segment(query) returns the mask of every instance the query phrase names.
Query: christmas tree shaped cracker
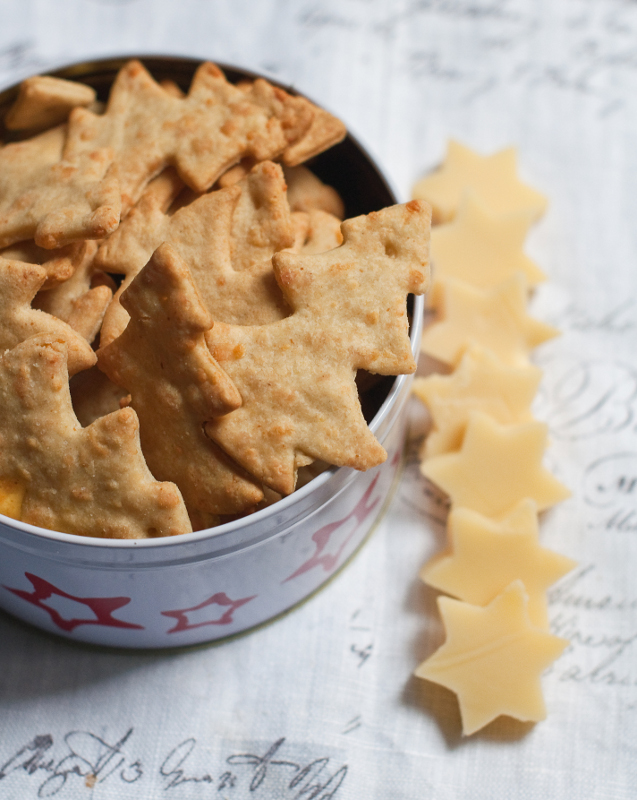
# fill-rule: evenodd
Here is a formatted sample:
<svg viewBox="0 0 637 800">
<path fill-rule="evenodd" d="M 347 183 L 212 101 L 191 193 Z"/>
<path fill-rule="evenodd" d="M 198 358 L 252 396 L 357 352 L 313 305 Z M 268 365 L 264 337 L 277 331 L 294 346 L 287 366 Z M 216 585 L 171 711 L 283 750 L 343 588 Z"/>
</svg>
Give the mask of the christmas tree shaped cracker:
<svg viewBox="0 0 637 800">
<path fill-rule="evenodd" d="M 0 149 L 0 247 L 6 247 L 16 242 L 33 239 L 38 246 L 48 249 L 59 248 L 77 240 L 102 238 L 112 232 L 119 223 L 121 207 L 120 189 L 115 169 L 111 169 L 114 152 L 109 146 L 91 148 L 87 146 L 77 153 L 70 153 L 67 126 L 59 126 L 26 141 L 8 144 Z"/>
<path fill-rule="evenodd" d="M 102 335 L 104 343 L 112 341 L 125 327 L 128 315 L 119 305 L 119 297 L 162 242 L 169 243 L 188 264 L 194 282 L 205 306 L 215 319 L 236 324 L 261 324 L 282 318 L 289 312 L 274 277 L 270 260 L 274 253 L 293 244 L 294 233 L 286 195 L 286 187 L 280 167 L 271 161 L 255 166 L 248 176 L 235 185 L 203 195 L 169 215 L 165 211 L 179 191 L 179 180 L 171 170 L 157 178 L 120 227 L 100 249 L 95 264 L 106 271 L 123 273 L 126 277 L 106 315 Z"/>
<path fill-rule="evenodd" d="M 20 342 L 38 333 L 52 333 L 64 338 L 68 347 L 68 369 L 71 374 L 87 369 L 95 363 L 95 354 L 85 339 L 72 330 L 68 324 L 45 312 L 31 307 L 31 302 L 46 278 L 46 271 L 39 266 L 0 258 L 0 351 L 11 348 Z"/>
<path fill-rule="evenodd" d="M 206 432 L 236 460 L 273 490 L 287 495 L 294 489 L 297 468 L 318 459 L 363 470 L 382 462 L 387 455 L 366 426 L 354 382 L 357 368 L 388 375 L 415 371 L 408 334 L 406 294 L 423 292 L 427 285 L 429 206 L 414 201 L 342 223 L 343 245 L 326 253 L 311 255 L 279 253 L 273 257 L 276 278 L 293 313 L 279 322 L 258 326 L 243 327 L 217 324 L 206 336 L 211 352 L 234 381 L 244 401 L 241 408 L 206 425 Z"/>
<path fill-rule="evenodd" d="M 131 318 L 123 334 L 99 352 L 99 365 L 113 381 L 130 392 L 132 406 L 139 415 L 142 448 L 150 469 L 157 478 L 172 481 L 180 487 L 195 528 L 210 526 L 214 515 L 239 513 L 256 505 L 263 498 L 259 485 L 230 460 L 204 433 L 204 423 L 241 405 L 241 397 L 227 376 L 211 356 L 203 336 L 212 326 L 212 320 L 202 305 L 185 264 L 168 244 L 163 244 L 121 297 L 122 301 Z"/>
<path fill-rule="evenodd" d="M 137 418 L 133 409 L 123 409 L 98 420 L 87 428 L 82 428 L 73 412 L 68 385 L 67 357 L 68 347 L 64 337 L 54 334 L 41 334 L 30 338 L 0 356 L 0 400 L 4 412 L 0 417 L 0 478 L 20 487 L 24 493 L 20 503 L 19 516 L 25 522 L 54 530 L 88 536 L 119 538 L 150 538 L 187 532 L 192 529 L 180 493 L 173 484 L 157 482 L 148 470 L 140 449 Z"/>
<path fill-rule="evenodd" d="M 138 200 L 148 182 L 166 166 L 173 165 L 184 182 L 197 192 L 207 191 L 224 171 L 245 156 L 251 156 L 258 161 L 270 159 L 282 153 L 289 144 L 302 136 L 312 123 L 312 111 L 308 104 L 259 79 L 244 91 L 228 82 L 222 72 L 214 64 L 207 63 L 198 67 L 187 95 L 181 98 L 166 90 L 153 79 L 140 62 L 132 60 L 121 69 L 113 84 L 105 114 L 99 116 L 83 109 L 75 109 L 71 116 L 70 147 L 73 152 L 84 152 L 87 148 L 106 147 L 113 148 L 120 179 L 123 205 L 126 210 Z"/>
</svg>

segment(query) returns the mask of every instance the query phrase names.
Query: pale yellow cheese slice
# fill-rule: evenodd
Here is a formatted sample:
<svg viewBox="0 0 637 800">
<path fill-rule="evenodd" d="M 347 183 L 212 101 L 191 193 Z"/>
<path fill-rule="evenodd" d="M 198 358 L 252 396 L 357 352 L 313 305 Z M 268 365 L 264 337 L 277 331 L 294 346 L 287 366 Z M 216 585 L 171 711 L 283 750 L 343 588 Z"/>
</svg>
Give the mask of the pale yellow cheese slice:
<svg viewBox="0 0 637 800">
<path fill-rule="evenodd" d="M 524 275 L 529 286 L 533 287 L 547 278 L 540 269 L 523 251 L 524 242 L 531 223 L 526 212 L 493 215 L 480 203 L 472 192 L 464 196 L 455 218 L 449 223 L 438 226 L 431 230 L 430 248 L 433 272 L 433 284 L 429 294 L 430 304 L 436 308 L 441 279 L 454 278 L 481 289 L 492 288 L 519 272 Z"/>
<path fill-rule="evenodd" d="M 413 392 L 428 408 L 432 422 L 432 429 L 422 445 L 421 458 L 427 458 L 447 452 L 458 450 L 461 446 L 470 413 L 479 409 L 501 423 L 508 424 L 531 421 L 533 419 L 530 408 L 542 375 L 541 369 L 533 365 L 522 367 L 509 367 L 488 351 L 474 345 L 465 352 L 459 365 L 450 375 L 433 374 L 427 377 L 419 377 L 414 380 Z"/>
<path fill-rule="evenodd" d="M 518 273 L 509 279 L 490 290 L 481 290 L 458 280 L 448 279 L 442 282 L 440 310 L 442 318 L 426 329 L 422 339 L 421 350 L 428 355 L 452 366 L 457 365 L 466 349 L 473 343 L 490 350 L 505 363 L 514 366 L 525 366 L 529 364 L 529 350 L 558 335 L 559 331 L 552 326 L 535 319 L 526 313 L 526 280 Z"/>
<path fill-rule="evenodd" d="M 447 597 L 439 597 L 438 604 L 446 632 L 446 642 L 415 670 L 416 676 L 439 684 L 453 691 L 458 697 L 464 735 L 472 734 L 499 716 L 506 715 L 522 721 L 538 721 L 546 717 L 546 709 L 540 681 L 541 673 L 563 652 L 569 642 L 532 625 L 528 613 L 528 599 L 522 581 L 515 581 L 484 608 Z"/>
<path fill-rule="evenodd" d="M 481 203 L 494 214 L 503 214 L 520 211 L 528 214 L 530 220 L 537 220 L 546 209 L 547 201 L 545 196 L 520 181 L 517 175 L 517 157 L 515 148 L 509 148 L 488 156 L 483 156 L 454 140 L 449 140 L 446 159 L 440 168 L 417 183 L 413 191 L 413 199 L 424 199 L 432 205 L 433 213 L 432 222 L 436 224 L 449 221 L 456 215 L 462 196 L 468 189 L 474 192 Z"/>
<path fill-rule="evenodd" d="M 570 491 L 541 465 L 548 438 L 548 427 L 543 423 L 536 421 L 511 425 L 501 425 L 486 414 L 477 411 L 470 414 L 461 450 L 433 457 L 423 462 L 421 466 L 422 473 L 449 495 L 453 507 L 467 507 L 492 518 L 500 518 L 510 513 L 523 498 L 532 498 L 540 511 L 570 497 Z"/>
<path fill-rule="evenodd" d="M 467 602 L 478 605 L 486 605 L 515 580 L 521 578 L 529 597 L 528 611 L 532 625 L 548 629 L 546 589 L 576 566 L 576 562 L 565 556 L 540 546 L 536 503 L 529 499 L 524 499 L 502 521 L 496 521 L 467 508 L 457 508 L 450 513 L 447 526 L 449 550 L 435 557 L 421 569 L 420 577 L 427 584 Z"/>
</svg>

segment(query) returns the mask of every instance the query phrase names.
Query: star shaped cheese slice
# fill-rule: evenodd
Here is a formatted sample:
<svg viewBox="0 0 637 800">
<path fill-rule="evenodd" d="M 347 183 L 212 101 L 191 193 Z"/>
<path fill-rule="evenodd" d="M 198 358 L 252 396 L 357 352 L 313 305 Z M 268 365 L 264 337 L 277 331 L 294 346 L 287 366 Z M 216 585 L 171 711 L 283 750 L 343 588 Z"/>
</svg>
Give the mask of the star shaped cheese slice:
<svg viewBox="0 0 637 800">
<path fill-rule="evenodd" d="M 448 279 L 442 283 L 440 309 L 443 317 L 425 331 L 420 348 L 424 353 L 452 366 L 458 364 L 466 348 L 472 343 L 476 343 L 490 350 L 504 362 L 512 366 L 528 366 L 528 354 L 530 350 L 558 334 L 557 329 L 526 314 L 526 282 L 521 274 L 517 274 L 508 280 L 489 290 L 478 289 L 460 281 Z"/>
<path fill-rule="evenodd" d="M 536 264 L 523 252 L 523 245 L 530 226 L 529 216 L 524 212 L 501 215 L 494 215 L 481 205 L 474 194 L 464 196 L 456 217 L 449 223 L 435 227 L 431 234 L 431 254 L 434 281 L 432 292 L 437 295 L 440 280 L 449 277 L 461 280 L 481 289 L 492 288 L 519 272 L 523 273 L 529 285 L 534 286 L 547 278 Z M 435 296 L 430 299 L 433 306 L 437 305 Z"/>
<path fill-rule="evenodd" d="M 470 412 L 478 409 L 503 424 L 526 422 L 533 420 L 530 407 L 542 375 L 541 369 L 533 365 L 522 367 L 509 367 L 483 348 L 472 346 L 465 353 L 458 367 L 449 375 L 434 374 L 424 378 L 420 377 L 414 380 L 413 392 L 428 408 L 432 421 L 432 429 L 424 443 L 420 457 L 427 458 L 444 453 L 458 450 L 461 446 Z"/>
<path fill-rule="evenodd" d="M 548 627 L 546 589 L 576 566 L 575 562 L 569 558 L 540 546 L 536 505 L 532 500 L 524 499 L 501 521 L 493 520 L 467 508 L 456 508 L 449 514 L 448 525 L 449 551 L 435 557 L 421 569 L 420 577 L 427 584 L 467 602 L 483 606 L 489 603 L 514 580 L 521 579 L 529 596 L 528 612 L 532 624 L 543 629 Z"/>
<path fill-rule="evenodd" d="M 540 680 L 541 674 L 563 651 L 569 642 L 531 625 L 527 608 L 527 596 L 521 581 L 515 581 L 484 608 L 446 597 L 439 597 L 438 604 L 447 635 L 445 643 L 414 671 L 416 676 L 439 684 L 453 691 L 458 697 L 464 735 L 471 735 L 502 714 L 523 721 L 538 721 L 545 718 L 546 711 Z"/>
<path fill-rule="evenodd" d="M 543 195 L 520 181 L 517 175 L 516 148 L 508 148 L 489 156 L 482 156 L 454 140 L 450 140 L 445 161 L 440 168 L 417 183 L 413 192 L 414 198 L 427 200 L 433 207 L 433 220 L 435 224 L 447 222 L 455 217 L 463 195 L 468 190 L 473 191 L 481 203 L 494 214 L 504 214 L 518 211 L 526 213 L 531 221 L 538 219 L 546 209 L 547 201 Z"/>
<path fill-rule="evenodd" d="M 536 421 L 511 425 L 501 425 L 484 413 L 471 412 L 461 451 L 432 457 L 421 465 L 421 472 L 450 496 L 453 507 L 461 506 L 475 510 L 487 516 L 497 518 L 508 514 L 520 500 L 531 497 L 537 504 L 538 510 L 543 510 L 569 497 L 571 493 L 541 465 L 547 441 L 548 431 L 546 424 Z"/>
</svg>

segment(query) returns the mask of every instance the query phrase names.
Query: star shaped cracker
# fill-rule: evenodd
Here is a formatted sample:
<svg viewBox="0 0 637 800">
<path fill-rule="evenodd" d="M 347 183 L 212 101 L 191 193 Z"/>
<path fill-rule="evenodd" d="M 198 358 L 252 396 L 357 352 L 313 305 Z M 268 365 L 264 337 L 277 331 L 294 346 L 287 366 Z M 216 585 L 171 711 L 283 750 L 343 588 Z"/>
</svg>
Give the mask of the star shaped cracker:
<svg viewBox="0 0 637 800">
<path fill-rule="evenodd" d="M 457 365 L 467 347 L 474 343 L 490 350 L 505 363 L 515 367 L 528 365 L 528 354 L 531 349 L 559 334 L 556 328 L 533 318 L 526 311 L 526 284 L 522 275 L 518 274 L 490 290 L 482 290 L 453 279 L 442 281 L 440 310 L 442 318 L 425 330 L 420 349 L 428 355 L 452 366 Z"/>
<path fill-rule="evenodd" d="M 530 408 L 541 379 L 542 371 L 537 366 L 511 367 L 503 363 L 491 353 L 476 346 L 471 346 L 464 354 L 458 367 L 449 375 L 434 374 L 427 377 L 419 377 L 414 380 L 413 392 L 428 408 L 432 422 L 432 429 L 424 441 L 421 457 L 426 458 L 457 450 L 461 447 L 470 413 L 478 410 L 487 414 L 500 423 L 505 424 L 527 422 L 533 419 Z"/>
<path fill-rule="evenodd" d="M 188 532 L 191 528 L 180 494 L 173 484 L 157 482 L 149 472 L 140 450 L 137 418 L 133 409 L 124 409 L 102 418 L 86 428 L 82 428 L 73 412 L 68 385 L 67 357 L 68 347 L 64 337 L 53 334 L 42 334 L 30 338 L 0 356 L 0 400 L 3 410 L 0 420 L 0 475 L 3 480 L 15 481 L 25 489 L 19 517 L 25 522 L 54 530 L 81 535 L 116 538 L 147 538 Z"/>
<path fill-rule="evenodd" d="M 43 333 L 50 333 L 63 337 L 68 344 L 68 369 L 71 374 L 87 369 L 95 363 L 95 354 L 86 340 L 71 329 L 68 324 L 45 312 L 31 307 L 31 302 L 46 279 L 46 271 L 37 265 L 16 261 L 12 261 L 0 258 L 0 351 L 11 348 L 20 342 L 36 334 Z"/>
<path fill-rule="evenodd" d="M 122 296 L 122 302 L 131 319 L 121 336 L 99 351 L 99 365 L 113 381 L 131 392 L 131 404 L 139 416 L 142 448 L 150 469 L 159 480 L 171 480 L 179 486 L 195 527 L 209 527 L 214 515 L 239 513 L 255 506 L 262 498 L 260 487 L 223 453 L 203 432 L 206 421 L 228 412 L 241 404 L 241 397 L 232 383 L 210 354 L 203 336 L 214 323 L 202 305 L 186 265 L 169 244 L 162 244 Z"/>
<path fill-rule="evenodd" d="M 433 268 L 434 288 L 444 278 L 454 278 L 483 289 L 493 288 L 519 271 L 524 275 L 529 286 L 534 286 L 547 278 L 539 268 L 523 251 L 524 242 L 530 226 L 530 220 L 525 212 L 494 215 L 484 208 L 471 193 L 464 196 L 456 216 L 452 221 L 434 228 L 431 234 L 431 256 Z M 431 303 L 434 307 L 438 304 L 433 298 Z"/>
<path fill-rule="evenodd" d="M 448 519 L 448 551 L 433 558 L 420 572 L 421 579 L 429 585 L 466 602 L 483 606 L 488 604 L 514 580 L 521 579 L 529 596 L 528 612 L 532 624 L 537 627 L 548 628 L 546 589 L 576 566 L 576 562 L 565 556 L 540 546 L 536 505 L 532 500 L 524 499 L 501 521 L 493 520 L 469 509 L 459 508 L 452 510 Z"/>
<path fill-rule="evenodd" d="M 540 680 L 541 673 L 563 652 L 569 641 L 532 626 L 528 616 L 526 592 L 521 581 L 515 581 L 484 608 L 442 596 L 438 602 L 446 633 L 446 642 L 415 671 L 416 676 L 439 684 L 453 691 L 458 697 L 464 734 L 469 736 L 502 714 L 523 721 L 538 721 L 545 718 L 546 711 Z"/>
<path fill-rule="evenodd" d="M 421 472 L 450 496 L 453 507 L 466 507 L 490 517 L 498 518 L 509 513 L 525 497 L 535 501 L 539 510 L 543 510 L 569 497 L 571 493 L 541 465 L 548 438 L 548 427 L 543 423 L 535 421 L 511 425 L 501 425 L 482 412 L 471 412 L 460 452 L 431 457 L 421 465 Z"/>
<path fill-rule="evenodd" d="M 119 304 L 119 297 L 162 242 L 169 243 L 187 263 L 194 282 L 205 306 L 215 319 L 235 324 L 261 324 L 280 319 L 289 312 L 274 278 L 271 262 L 274 253 L 293 244 L 294 232 L 286 196 L 286 187 L 281 168 L 272 162 L 264 162 L 254 167 L 248 176 L 235 185 L 203 195 L 169 215 L 166 211 L 179 189 L 178 177 L 170 171 L 156 179 L 116 232 L 100 248 L 95 265 L 106 271 L 123 273 L 126 277 L 106 315 L 102 333 L 103 341 L 110 342 L 123 331 L 128 316 Z"/>
<path fill-rule="evenodd" d="M 509 148 L 488 156 L 481 156 L 454 140 L 449 140 L 445 161 L 440 168 L 417 183 L 413 192 L 414 197 L 428 201 L 432 206 L 434 224 L 447 222 L 454 218 L 460 206 L 463 195 L 468 190 L 474 193 L 480 203 L 496 215 L 517 212 L 525 212 L 531 221 L 539 218 L 545 210 L 547 202 L 543 195 L 520 181 L 517 175 L 516 148 Z"/>
<path fill-rule="evenodd" d="M 242 327 L 218 324 L 206 335 L 212 353 L 237 386 L 243 399 L 242 408 L 206 424 L 206 432 L 235 459 L 270 488 L 284 495 L 294 490 L 297 468 L 319 459 L 335 465 L 366 469 L 382 462 L 387 455 L 366 426 L 354 382 L 357 368 L 388 375 L 415 371 L 408 334 L 406 295 L 425 291 L 427 283 L 429 206 L 412 201 L 342 223 L 343 245 L 326 253 L 308 255 L 280 252 L 272 258 L 277 280 L 293 313 L 284 319 L 267 325 Z"/>
<path fill-rule="evenodd" d="M 25 141 L 8 144 L 0 149 L 0 248 L 25 240 L 34 239 L 36 245 L 48 249 L 59 248 L 77 240 L 102 238 L 112 232 L 119 224 L 121 205 L 120 189 L 116 171 L 112 169 L 113 151 L 110 147 L 85 147 L 79 152 L 69 152 L 69 137 L 74 127 L 70 122 L 68 126 L 60 126 Z"/>
</svg>

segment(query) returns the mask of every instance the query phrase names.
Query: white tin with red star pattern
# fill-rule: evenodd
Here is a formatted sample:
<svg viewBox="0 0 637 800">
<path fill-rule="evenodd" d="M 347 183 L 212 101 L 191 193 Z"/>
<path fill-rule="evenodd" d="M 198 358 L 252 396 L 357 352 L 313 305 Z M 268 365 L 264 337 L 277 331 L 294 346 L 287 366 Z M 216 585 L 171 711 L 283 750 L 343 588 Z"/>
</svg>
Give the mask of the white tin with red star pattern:
<svg viewBox="0 0 637 800">
<path fill-rule="evenodd" d="M 246 518 L 205 531 L 157 540 L 104 540 L 47 531 L 0 516 L 0 607 L 21 619 L 46 630 L 84 642 L 130 648 L 152 648 L 190 645 L 233 635 L 259 625 L 299 603 L 329 579 L 361 545 L 386 504 L 399 469 L 405 431 L 405 406 L 411 380 L 407 375 L 397 379 L 371 427 L 389 453 L 385 464 L 363 473 L 346 468 L 328 470 L 290 496 Z M 420 325 L 413 325 L 412 342 L 417 342 Z M 422 302 L 416 306 L 417 318 L 421 319 Z"/>
<path fill-rule="evenodd" d="M 248 517 L 204 531 L 164 539 L 144 540 L 105 540 L 47 531 L 0 515 L 0 607 L 19 618 L 45 630 L 83 642 L 129 648 L 159 648 L 191 645 L 234 635 L 264 623 L 306 599 L 344 565 L 366 537 L 386 505 L 400 468 L 411 376 L 400 376 L 373 389 L 375 414 L 369 426 L 388 452 L 387 462 L 363 474 L 347 468 L 329 469 L 288 497 Z M 312 170 L 341 193 L 349 217 L 372 211 L 397 202 L 393 193 L 365 149 L 349 134 L 345 141 L 313 160 Z M 117 71 L 128 58 L 111 58 L 59 70 L 54 74 L 81 80 L 94 86 L 103 100 Z M 171 78 L 186 89 L 199 62 L 187 58 L 143 57 L 144 62 L 156 79 Z M 424 304 L 422 298 L 414 298 L 410 337 L 415 359 L 418 354 Z M 256 77 L 254 73 L 220 64 L 231 81 Z M 14 86 L 0 94 L 0 113 L 12 102 L 18 88 Z"/>
</svg>

